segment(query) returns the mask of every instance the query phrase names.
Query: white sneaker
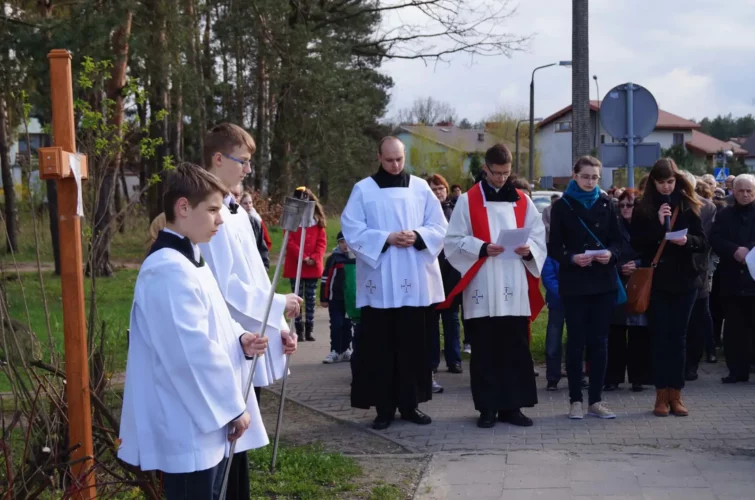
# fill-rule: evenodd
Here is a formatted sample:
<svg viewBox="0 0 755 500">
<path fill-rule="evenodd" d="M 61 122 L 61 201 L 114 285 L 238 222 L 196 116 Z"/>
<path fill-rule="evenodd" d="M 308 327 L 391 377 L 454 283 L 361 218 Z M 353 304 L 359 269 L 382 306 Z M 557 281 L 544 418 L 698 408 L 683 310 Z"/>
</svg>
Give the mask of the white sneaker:
<svg viewBox="0 0 755 500">
<path fill-rule="evenodd" d="M 353 351 L 350 349 L 345 350 L 340 356 L 340 361 L 348 362 L 352 359 L 351 358 Z"/>
<path fill-rule="evenodd" d="M 582 402 L 577 401 L 571 404 L 570 409 L 568 416 L 569 419 L 583 419 L 583 413 Z"/>
<path fill-rule="evenodd" d="M 588 415 L 595 416 L 602 419 L 613 419 L 617 416 L 602 402 L 596 402 L 588 407 Z"/>
<path fill-rule="evenodd" d="M 340 361 L 341 360 L 341 356 L 334 351 L 331 351 L 326 357 L 323 361 L 323 363 L 328 364 L 336 363 Z"/>
<path fill-rule="evenodd" d="M 465 346 L 464 347 L 463 352 L 469 354 L 471 354 L 471 345 L 467 343 L 463 345 Z"/>
<path fill-rule="evenodd" d="M 442 393 L 445 389 L 436 381 L 435 374 L 433 374 L 432 377 L 432 385 L 431 389 L 433 393 Z"/>
</svg>

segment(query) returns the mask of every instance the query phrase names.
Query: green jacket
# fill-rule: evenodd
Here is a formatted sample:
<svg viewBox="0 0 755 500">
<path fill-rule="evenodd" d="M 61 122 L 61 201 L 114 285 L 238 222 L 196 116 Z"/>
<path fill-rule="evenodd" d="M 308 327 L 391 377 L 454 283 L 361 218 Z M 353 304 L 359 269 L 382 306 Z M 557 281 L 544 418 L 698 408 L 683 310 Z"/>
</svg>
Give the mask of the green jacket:
<svg viewBox="0 0 755 500">
<path fill-rule="evenodd" d="M 344 298 L 347 316 L 354 322 L 359 322 L 361 309 L 356 307 L 356 266 L 353 262 L 348 264 L 344 264 L 344 274 L 345 278 L 344 283 Z"/>
</svg>

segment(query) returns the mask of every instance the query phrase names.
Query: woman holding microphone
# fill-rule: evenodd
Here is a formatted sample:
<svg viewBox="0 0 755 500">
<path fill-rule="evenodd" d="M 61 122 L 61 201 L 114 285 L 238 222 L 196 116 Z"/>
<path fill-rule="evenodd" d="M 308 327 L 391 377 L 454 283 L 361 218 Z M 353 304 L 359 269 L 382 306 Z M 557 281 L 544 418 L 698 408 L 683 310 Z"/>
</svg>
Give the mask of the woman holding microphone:
<svg viewBox="0 0 755 500">
<path fill-rule="evenodd" d="M 705 252 L 708 246 L 700 216 L 701 203 L 697 198 L 692 186 L 670 158 L 659 159 L 650 171 L 646 189 L 633 215 L 631 225 L 631 244 L 640 256 L 642 267 L 651 266 L 657 254 L 660 256 L 653 274 L 650 303 L 647 313 L 650 334 L 654 384 L 656 388 L 656 401 L 653 413 L 657 416 L 668 416 L 670 412 L 677 416 L 687 416 L 688 411 L 681 399 L 681 391 L 684 386 L 685 346 L 688 323 L 697 293 L 696 281 L 700 274 L 693 259 L 693 254 Z M 685 230 L 686 234 L 668 234 Z"/>
</svg>

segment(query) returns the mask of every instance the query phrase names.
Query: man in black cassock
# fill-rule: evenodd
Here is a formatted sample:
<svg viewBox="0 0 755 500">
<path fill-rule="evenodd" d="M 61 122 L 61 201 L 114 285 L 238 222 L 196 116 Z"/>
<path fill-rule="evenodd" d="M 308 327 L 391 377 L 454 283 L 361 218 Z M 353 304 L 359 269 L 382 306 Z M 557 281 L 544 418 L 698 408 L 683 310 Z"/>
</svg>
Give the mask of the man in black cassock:
<svg viewBox="0 0 755 500">
<path fill-rule="evenodd" d="M 356 184 L 341 217 L 342 231 L 347 244 L 356 256 L 357 292 L 357 307 L 361 308 L 360 334 L 355 340 L 354 355 L 351 360 L 352 374 L 351 403 L 353 407 L 366 409 L 375 406 L 378 413 L 372 428 L 385 429 L 391 424 L 397 407 L 403 419 L 422 425 L 430 424 L 432 419 L 418 409 L 418 404 L 431 399 L 431 376 L 429 342 L 429 322 L 435 317 L 429 307 L 444 300 L 442 280 L 437 257 L 441 251 L 447 223 L 440 205 L 426 181 L 404 172 L 404 146 L 396 137 L 387 137 L 380 142 L 378 155 L 381 165 L 377 173 Z"/>
</svg>

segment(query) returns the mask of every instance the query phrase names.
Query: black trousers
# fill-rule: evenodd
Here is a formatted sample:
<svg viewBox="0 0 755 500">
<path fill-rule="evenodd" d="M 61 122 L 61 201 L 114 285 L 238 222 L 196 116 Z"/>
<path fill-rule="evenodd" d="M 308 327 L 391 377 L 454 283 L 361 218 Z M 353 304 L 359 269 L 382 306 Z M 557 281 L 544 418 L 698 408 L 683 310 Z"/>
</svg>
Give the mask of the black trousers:
<svg viewBox="0 0 755 500">
<path fill-rule="evenodd" d="M 352 374 L 351 407 L 366 409 L 375 406 L 379 413 L 394 414 L 397 407 L 400 411 L 415 410 L 419 404 L 431 400 L 432 374 L 430 364 L 429 322 L 435 317 L 431 307 L 407 307 L 383 309 L 364 307 L 361 311 L 359 335 L 355 337 L 355 356 L 351 361 Z"/>
<path fill-rule="evenodd" d="M 647 315 L 651 339 L 652 351 L 654 382 L 657 389 L 664 389 L 668 388 L 680 390 L 684 387 L 684 375 L 686 356 L 686 340 L 688 324 L 697 293 L 696 289 L 679 294 L 669 293 L 657 290 L 654 286 Z"/>
<path fill-rule="evenodd" d="M 742 378 L 749 379 L 751 356 L 752 351 L 755 346 L 755 297 L 727 297 L 724 302 L 726 325 L 726 330 L 724 336 L 724 350 L 727 366 L 731 375 Z"/>
<path fill-rule="evenodd" d="M 608 342 L 608 359 L 605 380 L 605 384 L 620 384 L 625 382 L 625 372 L 627 373 L 629 383 L 634 384 L 648 385 L 652 384 L 652 365 L 650 335 L 647 326 L 611 325 Z"/>
<path fill-rule="evenodd" d="M 722 344 L 722 335 L 724 327 L 724 315 L 725 317 L 723 302 L 721 298 L 720 273 L 717 269 L 713 275 L 711 290 L 709 296 L 709 307 L 713 325 L 713 341 L 716 347 L 720 347 Z"/>
<path fill-rule="evenodd" d="M 687 333 L 686 362 L 686 372 L 697 372 L 701 358 L 706 347 L 706 340 L 713 337 L 713 322 L 709 305 L 709 297 L 705 297 L 696 299 L 692 309 Z"/>
<path fill-rule="evenodd" d="M 471 388 L 476 411 L 507 411 L 536 406 L 538 400 L 532 358 L 529 348 L 528 335 L 529 317 L 505 316 L 467 319 L 467 337 L 472 347 L 470 363 Z"/>
<path fill-rule="evenodd" d="M 219 464 L 209 469 L 187 473 L 163 473 L 163 488 L 165 496 L 168 500 L 217 500 L 215 489 L 217 477 L 222 476 L 223 472 L 223 466 L 227 463 L 223 459 Z"/>
</svg>

